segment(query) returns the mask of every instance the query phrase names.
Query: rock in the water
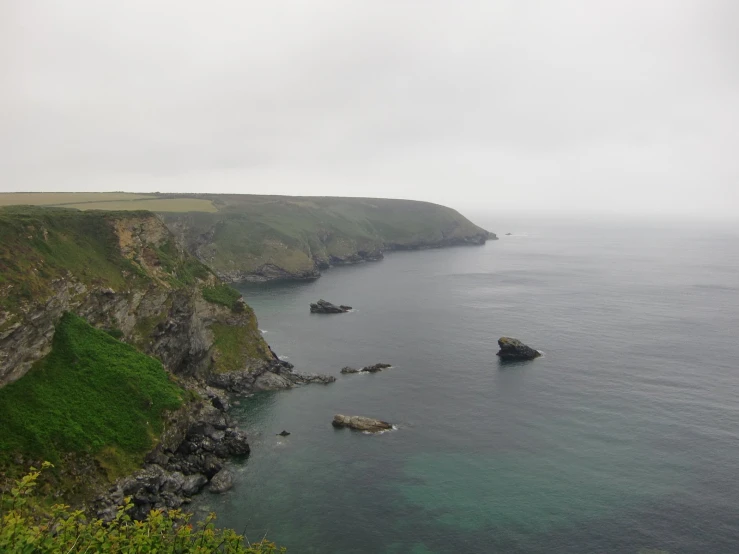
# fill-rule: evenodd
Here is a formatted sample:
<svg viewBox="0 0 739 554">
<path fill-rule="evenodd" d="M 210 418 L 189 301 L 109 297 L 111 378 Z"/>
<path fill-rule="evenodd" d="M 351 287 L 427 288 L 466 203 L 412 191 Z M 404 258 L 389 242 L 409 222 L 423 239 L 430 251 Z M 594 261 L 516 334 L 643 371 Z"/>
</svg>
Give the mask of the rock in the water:
<svg viewBox="0 0 739 554">
<path fill-rule="evenodd" d="M 363 416 L 348 416 L 340 414 L 336 414 L 333 419 L 332 424 L 335 427 L 339 428 L 348 427 L 359 431 L 378 432 L 392 429 L 392 425 L 387 422 Z"/>
<path fill-rule="evenodd" d="M 498 341 L 500 350 L 497 354 L 502 360 L 509 361 L 515 361 L 532 360 L 542 355 L 541 353 L 534 349 L 522 343 L 520 340 L 508 337 L 501 337 Z"/>
<path fill-rule="evenodd" d="M 231 473 L 228 469 L 222 469 L 215 475 L 211 479 L 209 487 L 210 492 L 215 493 L 222 493 L 230 490 L 233 486 L 233 477 Z"/>
<path fill-rule="evenodd" d="M 392 367 L 391 364 L 379 363 L 374 365 L 362 368 L 361 372 L 367 372 L 372 373 L 384 370 L 385 369 Z"/>
<path fill-rule="evenodd" d="M 273 390 L 287 389 L 293 386 L 291 382 L 287 378 L 277 374 L 269 372 L 265 372 L 256 379 L 254 383 L 254 389 L 262 391 Z"/>
<path fill-rule="evenodd" d="M 348 366 L 341 369 L 341 374 L 367 373 L 374 373 L 392 367 L 391 364 L 379 363 L 374 365 L 364 367 L 360 369 L 356 369 Z"/>
<path fill-rule="evenodd" d="M 290 435 L 292 433 L 285 431 L 287 430 L 283 430 L 283 431 L 277 434 L 280 436 L 281 436 L 285 437 Z"/>
<path fill-rule="evenodd" d="M 506 236 L 512 236 L 512 233 L 508 232 L 507 234 L 506 232 Z"/>
<path fill-rule="evenodd" d="M 321 299 L 316 303 L 310 303 L 310 309 L 311 313 L 333 314 L 334 313 L 345 313 L 351 310 L 353 308 L 351 306 L 343 305 L 337 306 L 325 300 Z"/>
</svg>

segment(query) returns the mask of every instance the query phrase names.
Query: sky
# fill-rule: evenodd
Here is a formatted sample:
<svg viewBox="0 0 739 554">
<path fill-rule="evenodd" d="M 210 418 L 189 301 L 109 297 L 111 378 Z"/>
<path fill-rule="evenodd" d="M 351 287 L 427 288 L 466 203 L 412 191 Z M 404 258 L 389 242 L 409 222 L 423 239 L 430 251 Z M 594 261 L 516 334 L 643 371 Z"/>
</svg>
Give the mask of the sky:
<svg viewBox="0 0 739 554">
<path fill-rule="evenodd" d="M 432 201 L 464 210 L 520 211 L 533 213 L 692 214 L 733 217 L 739 214 L 739 3 L 735 0 L 310 0 L 125 0 L 1 0 L 0 5 L 0 191 L 162 191 L 394 197 Z"/>
</svg>

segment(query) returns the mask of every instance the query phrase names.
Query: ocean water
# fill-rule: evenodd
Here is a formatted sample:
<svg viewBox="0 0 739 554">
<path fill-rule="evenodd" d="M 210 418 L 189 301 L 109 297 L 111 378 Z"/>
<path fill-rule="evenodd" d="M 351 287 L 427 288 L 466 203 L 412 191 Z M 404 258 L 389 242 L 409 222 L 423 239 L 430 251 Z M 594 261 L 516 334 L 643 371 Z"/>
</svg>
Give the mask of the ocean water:
<svg viewBox="0 0 739 554">
<path fill-rule="evenodd" d="M 253 454 L 244 462 L 234 464 L 237 486 L 224 496 L 204 494 L 195 502 L 197 510 L 214 510 L 223 526 L 232 526 L 254 541 L 266 536 L 296 553 L 635 553 L 655 548 L 672 554 L 739 552 L 739 229 L 720 225 L 613 222 L 506 221 L 477 221 L 500 234 L 514 232 L 484 246 L 389 254 L 383 262 L 331 269 L 315 282 L 240 286 L 273 348 L 303 371 L 337 374 L 337 383 L 259 395 L 240 401 L 233 413 L 250 434 Z M 498 336 L 514 336 L 545 352 L 543 357 L 528 363 L 501 365 L 496 356 Z M 397 424 L 397 430 L 380 435 L 367 435 L 330 426 L 334 413 L 377 417 Z M 310 314 L 308 304 L 321 298 L 354 306 L 353 313 L 330 316 Z M 372 375 L 338 375 L 344 365 L 362 366 L 381 362 L 393 363 L 394 368 Z M 290 437 L 275 436 L 285 428 Z"/>
</svg>

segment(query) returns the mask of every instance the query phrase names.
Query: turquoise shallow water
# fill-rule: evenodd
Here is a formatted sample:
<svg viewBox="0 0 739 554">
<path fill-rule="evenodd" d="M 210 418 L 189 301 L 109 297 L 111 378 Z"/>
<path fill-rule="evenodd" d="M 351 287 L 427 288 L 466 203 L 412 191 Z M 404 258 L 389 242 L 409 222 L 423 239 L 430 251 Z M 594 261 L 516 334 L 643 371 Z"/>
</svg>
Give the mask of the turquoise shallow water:
<svg viewBox="0 0 739 554">
<path fill-rule="evenodd" d="M 739 232 L 729 227 L 518 221 L 504 227 L 494 221 L 487 227 L 515 234 L 484 246 L 391 254 L 383 262 L 332 269 L 316 282 L 240 286 L 274 349 L 302 370 L 337 374 L 342 366 L 390 362 L 396 367 L 378 374 L 341 376 L 335 384 L 258 395 L 240 402 L 233 412 L 249 432 L 253 451 L 248 461 L 235 465 L 238 486 L 226 496 L 202 495 L 195 508 L 216 510 L 221 524 L 243 530 L 251 540 L 266 535 L 295 553 L 624 552 L 657 549 L 673 552 L 739 552 Z M 374 416 L 396 423 L 398 430 L 374 437 L 330 427 L 334 412 Z M 533 363 L 500 366 L 495 354 L 499 335 L 517 336 L 546 353 Z M 307 304 L 320 298 L 356 306 L 353 313 L 336 316 L 309 315 Z M 284 428 L 293 434 L 285 438 L 274 435 Z"/>
</svg>

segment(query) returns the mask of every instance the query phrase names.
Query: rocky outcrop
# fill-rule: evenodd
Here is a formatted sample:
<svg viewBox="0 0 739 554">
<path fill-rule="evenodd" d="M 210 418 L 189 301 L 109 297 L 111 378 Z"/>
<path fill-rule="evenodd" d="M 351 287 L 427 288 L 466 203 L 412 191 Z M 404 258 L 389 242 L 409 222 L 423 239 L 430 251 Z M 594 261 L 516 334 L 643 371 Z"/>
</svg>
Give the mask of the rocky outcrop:
<svg viewBox="0 0 739 554">
<path fill-rule="evenodd" d="M 207 485 L 212 492 L 223 492 L 233 487 L 233 476 L 225 467 L 226 459 L 247 456 L 250 450 L 245 433 L 237 428 L 232 420 L 222 408 L 229 404 L 223 394 L 208 388 L 201 388 L 198 392 L 204 399 L 186 405 L 171 417 L 157 447 L 147 456 L 145 467 L 130 476 L 120 479 L 90 504 L 91 511 L 99 517 L 110 520 L 127 497 L 131 497 L 132 507 L 128 514 L 135 519 L 144 519 L 152 509 L 166 509 L 177 508 L 188 502 Z"/>
<path fill-rule="evenodd" d="M 388 368 L 393 366 L 390 364 L 379 363 L 374 365 L 364 367 L 360 369 L 353 368 L 348 366 L 341 369 L 341 374 L 369 373 L 373 373 L 381 371 Z"/>
<path fill-rule="evenodd" d="M 328 314 L 345 313 L 351 310 L 353 308 L 351 306 L 343 305 L 337 306 L 327 301 L 321 299 L 316 303 L 310 303 L 310 313 Z"/>
<path fill-rule="evenodd" d="M 274 358 L 269 364 L 255 370 L 240 371 L 211 374 L 208 380 L 210 385 L 239 394 L 247 394 L 260 391 L 290 389 L 296 386 L 311 384 L 328 384 L 337 380 L 334 376 L 318 374 L 308 374 L 295 372 L 292 363 Z"/>
<path fill-rule="evenodd" d="M 209 487 L 210 492 L 218 494 L 228 491 L 233 487 L 234 483 L 232 473 L 226 467 L 220 471 L 211 479 Z"/>
<path fill-rule="evenodd" d="M 242 343 L 251 345 L 241 351 L 240 370 L 256 369 L 265 365 L 272 358 L 259 330 L 253 312 L 241 299 L 232 308 L 206 301 L 202 292 L 204 288 L 221 286 L 217 277 L 193 257 L 177 247 L 173 236 L 157 215 L 134 212 L 129 215 L 98 213 L 39 211 L 49 224 L 63 229 L 65 241 L 80 241 L 80 257 L 90 256 L 83 226 L 78 237 L 73 234 L 77 217 L 89 226 L 90 220 L 100 228 L 97 247 L 107 252 L 101 268 L 95 265 L 69 269 L 46 253 L 54 247 L 55 234 L 37 226 L 23 232 L 38 234 L 35 245 L 47 240 L 48 246 L 28 249 L 15 255 L 29 265 L 44 271 L 30 280 L 37 289 L 33 295 L 16 295 L 14 291 L 28 285 L 30 277 L 22 273 L 5 275 L 9 284 L 0 284 L 0 295 L 14 299 L 14 304 L 0 303 L 0 387 L 23 376 L 35 362 L 49 353 L 55 328 L 67 310 L 83 317 L 94 326 L 108 330 L 145 353 L 158 358 L 169 371 L 176 375 L 203 378 L 213 371 L 219 371 L 220 360 L 214 328 L 237 329 Z M 16 263 L 7 252 L 8 259 L 0 258 L 0 268 Z M 26 236 L 15 237 L 4 231 L 9 236 L 0 235 L 3 240 L 26 240 Z"/>
<path fill-rule="evenodd" d="M 394 427 L 390 423 L 376 419 L 362 416 L 348 416 L 340 414 L 336 414 L 332 421 L 332 425 L 337 428 L 342 428 L 346 427 L 360 431 L 363 431 L 373 433 L 390 430 Z"/>
<path fill-rule="evenodd" d="M 498 341 L 500 351 L 496 354 L 504 361 L 521 361 L 532 360 L 541 356 L 540 352 L 524 344 L 518 339 L 507 337 L 501 337 Z"/>
</svg>

